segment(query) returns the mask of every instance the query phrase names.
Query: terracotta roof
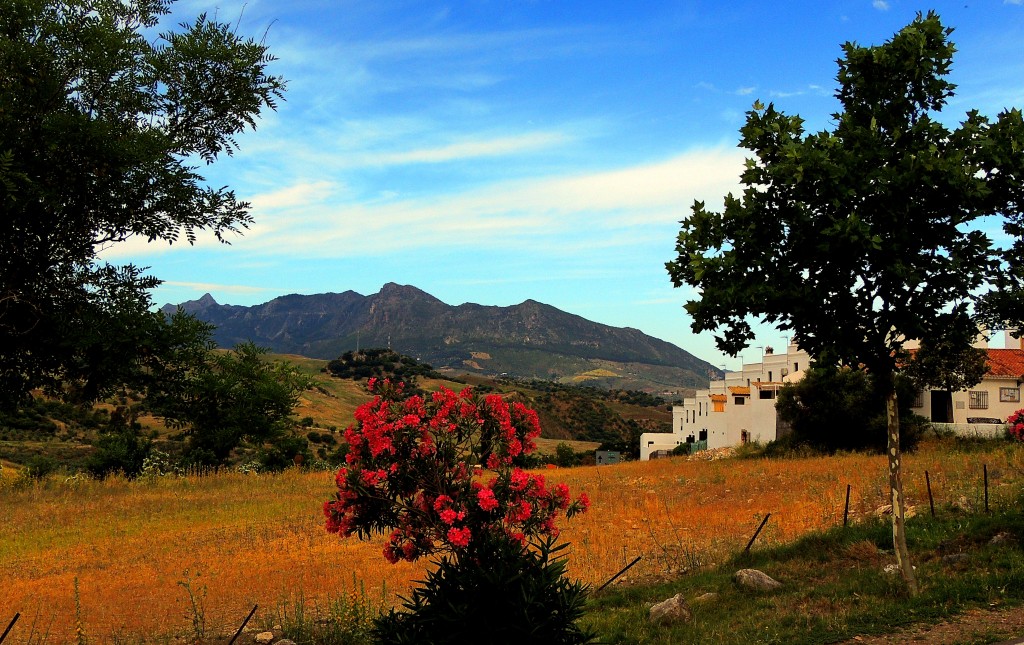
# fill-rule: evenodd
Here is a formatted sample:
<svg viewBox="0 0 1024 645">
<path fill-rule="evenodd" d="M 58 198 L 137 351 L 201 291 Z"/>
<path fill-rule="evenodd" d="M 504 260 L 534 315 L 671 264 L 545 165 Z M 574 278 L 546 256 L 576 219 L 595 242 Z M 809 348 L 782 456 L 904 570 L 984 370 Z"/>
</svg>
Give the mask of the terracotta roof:
<svg viewBox="0 0 1024 645">
<path fill-rule="evenodd" d="M 988 349 L 988 375 L 998 377 L 1009 377 L 1020 378 L 1024 373 L 1024 349 Z"/>
<path fill-rule="evenodd" d="M 739 396 L 750 396 L 750 388 L 745 386 L 729 386 L 728 389 L 731 394 Z"/>
<path fill-rule="evenodd" d="M 711 394 L 709 399 L 713 402 L 723 402 L 727 401 L 727 395 L 723 394 Z"/>
</svg>

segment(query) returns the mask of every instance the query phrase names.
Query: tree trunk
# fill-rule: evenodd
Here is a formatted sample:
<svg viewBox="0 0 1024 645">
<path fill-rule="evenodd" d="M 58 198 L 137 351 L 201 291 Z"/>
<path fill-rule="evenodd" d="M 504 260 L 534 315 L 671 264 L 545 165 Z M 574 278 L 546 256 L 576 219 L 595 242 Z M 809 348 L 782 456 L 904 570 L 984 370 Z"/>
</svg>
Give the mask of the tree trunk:
<svg viewBox="0 0 1024 645">
<path fill-rule="evenodd" d="M 897 561 L 911 596 L 918 596 L 918 589 L 906 542 L 905 521 L 905 506 L 903 492 L 901 469 L 901 456 L 899 444 L 899 417 L 896 392 L 893 388 L 887 396 L 888 444 L 889 482 L 890 483 L 892 506 L 893 542 Z"/>
</svg>

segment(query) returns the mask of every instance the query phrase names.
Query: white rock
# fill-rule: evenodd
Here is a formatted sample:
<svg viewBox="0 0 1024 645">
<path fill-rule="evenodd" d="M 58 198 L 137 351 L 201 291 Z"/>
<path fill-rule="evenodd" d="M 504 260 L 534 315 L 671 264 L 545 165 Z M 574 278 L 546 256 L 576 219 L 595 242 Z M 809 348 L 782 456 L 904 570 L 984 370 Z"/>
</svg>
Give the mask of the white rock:
<svg viewBox="0 0 1024 645">
<path fill-rule="evenodd" d="M 759 591 L 768 591 L 776 589 L 782 586 L 781 583 L 775 580 L 766 574 L 756 569 L 743 569 L 736 572 L 733 577 L 733 581 L 739 586 Z"/>
<path fill-rule="evenodd" d="M 679 593 L 672 597 L 651 607 L 649 617 L 650 622 L 655 625 L 682 622 L 689 622 L 692 618 L 692 613 L 684 598 L 683 594 Z"/>
</svg>

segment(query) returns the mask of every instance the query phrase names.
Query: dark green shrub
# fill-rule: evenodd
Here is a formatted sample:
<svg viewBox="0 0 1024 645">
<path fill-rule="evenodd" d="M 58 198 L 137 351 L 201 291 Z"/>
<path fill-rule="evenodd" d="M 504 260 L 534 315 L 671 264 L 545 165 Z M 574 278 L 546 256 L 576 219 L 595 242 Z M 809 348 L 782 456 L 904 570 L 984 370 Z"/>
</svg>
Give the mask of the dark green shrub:
<svg viewBox="0 0 1024 645">
<path fill-rule="evenodd" d="M 804 445 L 816 450 L 832 453 L 841 450 L 870 450 L 884 452 L 887 445 L 887 423 L 885 398 L 865 371 L 830 366 L 809 368 L 800 382 L 784 386 L 779 393 L 776 406 L 780 419 L 789 423 L 793 434 L 784 441 L 789 449 Z M 903 450 L 914 450 L 927 426 L 927 421 L 909 411 L 917 389 L 906 378 L 897 378 L 897 392 L 900 409 L 900 442 Z"/>
<path fill-rule="evenodd" d="M 595 636 L 576 625 L 584 612 L 587 590 L 585 584 L 567 579 L 565 558 L 557 554 L 568 545 L 555 545 L 553 537 L 542 540 L 532 549 L 505 538 L 480 536 L 481 541 L 459 557 L 446 555 L 436 562 L 437 566 L 403 603 L 404 611 L 392 610 L 375 621 L 375 641 L 386 644 L 461 644 L 465 643 L 516 644 L 570 644 L 591 642 Z"/>
<path fill-rule="evenodd" d="M 145 460 L 152 448 L 151 440 L 142 436 L 139 424 L 134 422 L 122 423 L 112 421 L 110 426 L 100 434 L 95 443 L 96 450 L 86 462 L 86 469 L 93 475 L 101 478 L 115 472 L 121 472 L 128 477 L 136 477 L 141 471 Z"/>
<path fill-rule="evenodd" d="M 35 480 L 42 480 L 48 475 L 56 471 L 58 467 L 57 463 L 51 458 L 41 455 L 34 455 L 25 462 L 26 475 Z"/>
</svg>

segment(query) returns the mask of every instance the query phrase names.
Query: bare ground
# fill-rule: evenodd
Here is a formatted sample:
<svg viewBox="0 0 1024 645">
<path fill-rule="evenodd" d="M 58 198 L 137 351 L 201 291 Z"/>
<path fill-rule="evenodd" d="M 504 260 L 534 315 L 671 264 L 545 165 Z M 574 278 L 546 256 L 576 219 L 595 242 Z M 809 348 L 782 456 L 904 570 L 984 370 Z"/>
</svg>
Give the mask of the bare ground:
<svg viewBox="0 0 1024 645">
<path fill-rule="evenodd" d="M 1010 608 L 988 609 L 974 609 L 937 624 L 916 624 L 890 634 L 867 636 L 858 636 L 844 642 L 840 645 L 885 645 L 895 643 L 919 643 L 926 644 L 959 645 L 990 643 L 1024 643 L 1024 606 Z"/>
</svg>

